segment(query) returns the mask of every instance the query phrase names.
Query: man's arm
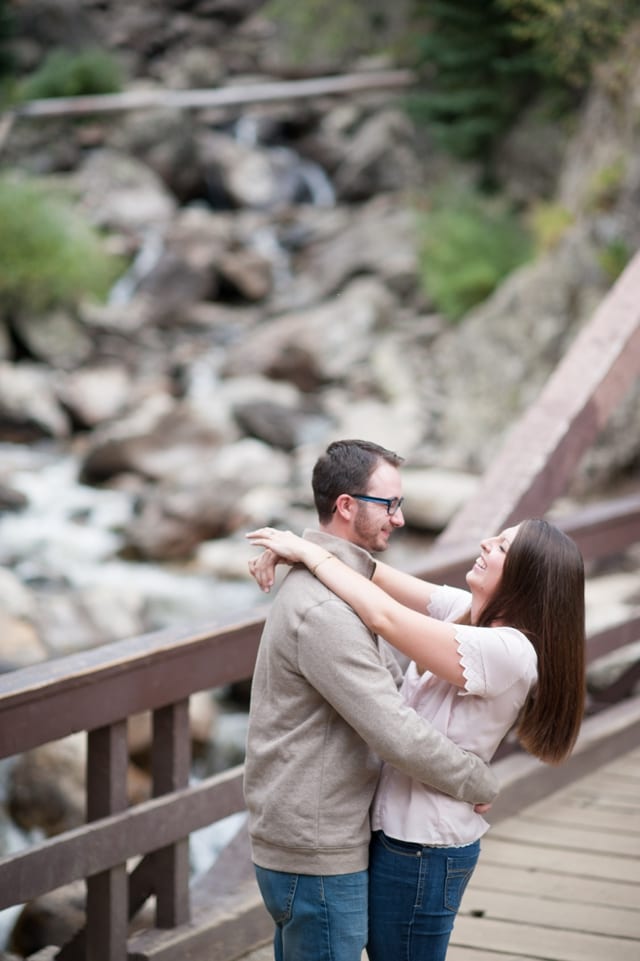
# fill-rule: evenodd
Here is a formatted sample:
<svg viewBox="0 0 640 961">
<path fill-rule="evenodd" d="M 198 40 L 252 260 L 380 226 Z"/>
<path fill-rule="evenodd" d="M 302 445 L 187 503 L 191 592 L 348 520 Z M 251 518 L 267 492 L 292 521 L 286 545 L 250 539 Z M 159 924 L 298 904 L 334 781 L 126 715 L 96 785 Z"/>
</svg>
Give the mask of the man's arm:
<svg viewBox="0 0 640 961">
<path fill-rule="evenodd" d="M 323 603 L 309 612 L 301 632 L 299 647 L 300 666 L 309 681 L 360 736 L 379 757 L 416 779 L 460 800 L 473 804 L 492 802 L 497 795 L 498 785 L 495 775 L 481 759 L 459 747 L 421 717 L 405 703 L 370 634 L 353 611 L 337 599 Z"/>
</svg>

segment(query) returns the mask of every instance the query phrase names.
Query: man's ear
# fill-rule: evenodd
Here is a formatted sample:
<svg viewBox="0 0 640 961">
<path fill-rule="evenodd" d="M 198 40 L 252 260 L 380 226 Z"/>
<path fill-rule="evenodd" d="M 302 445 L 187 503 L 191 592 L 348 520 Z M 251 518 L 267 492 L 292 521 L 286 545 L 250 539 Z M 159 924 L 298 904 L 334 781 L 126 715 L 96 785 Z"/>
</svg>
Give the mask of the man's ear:
<svg viewBox="0 0 640 961">
<path fill-rule="evenodd" d="M 341 518 L 345 520 L 349 520 L 353 517 L 354 499 L 347 494 L 342 494 L 336 499 L 335 506 L 335 512 L 340 515 Z"/>
</svg>

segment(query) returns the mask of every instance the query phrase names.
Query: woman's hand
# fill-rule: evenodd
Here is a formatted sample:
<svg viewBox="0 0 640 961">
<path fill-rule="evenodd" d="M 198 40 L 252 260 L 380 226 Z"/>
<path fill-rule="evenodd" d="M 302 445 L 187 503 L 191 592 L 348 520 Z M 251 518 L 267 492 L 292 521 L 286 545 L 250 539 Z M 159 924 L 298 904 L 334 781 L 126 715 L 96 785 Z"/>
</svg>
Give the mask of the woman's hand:
<svg viewBox="0 0 640 961">
<path fill-rule="evenodd" d="M 244 535 L 252 544 L 266 548 L 263 553 L 249 561 L 249 571 L 256 580 L 261 589 L 265 592 L 269 592 L 275 581 L 275 571 L 278 563 L 292 564 L 298 562 L 306 563 L 309 551 L 313 549 L 313 545 L 289 531 L 280 531 L 270 528 L 261 528 Z"/>
<path fill-rule="evenodd" d="M 280 559 L 289 563 L 304 562 L 310 546 L 308 542 L 289 531 L 280 531 L 266 527 L 249 532 L 245 536 L 252 544 L 268 549 Z"/>
</svg>

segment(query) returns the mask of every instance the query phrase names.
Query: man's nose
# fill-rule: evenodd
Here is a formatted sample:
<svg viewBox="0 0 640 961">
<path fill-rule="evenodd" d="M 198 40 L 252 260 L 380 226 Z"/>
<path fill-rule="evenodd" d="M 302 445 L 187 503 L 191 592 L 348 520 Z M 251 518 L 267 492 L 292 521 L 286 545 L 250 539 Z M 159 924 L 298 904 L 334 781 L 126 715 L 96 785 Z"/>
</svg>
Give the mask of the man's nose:
<svg viewBox="0 0 640 961">
<path fill-rule="evenodd" d="M 394 514 L 390 516 L 390 520 L 393 525 L 394 526 L 399 528 L 405 526 L 405 520 L 401 506 Z"/>
</svg>

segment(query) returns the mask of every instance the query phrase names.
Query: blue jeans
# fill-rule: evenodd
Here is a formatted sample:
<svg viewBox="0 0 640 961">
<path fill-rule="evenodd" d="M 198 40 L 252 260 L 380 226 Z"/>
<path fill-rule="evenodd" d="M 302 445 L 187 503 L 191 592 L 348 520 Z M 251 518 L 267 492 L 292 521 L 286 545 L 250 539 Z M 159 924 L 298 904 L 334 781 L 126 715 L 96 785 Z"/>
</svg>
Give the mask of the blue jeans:
<svg viewBox="0 0 640 961">
<path fill-rule="evenodd" d="M 388 838 L 381 830 L 372 836 L 370 852 L 369 879 L 369 910 L 370 914 L 368 952 L 370 961 L 444 961 L 453 925 L 464 891 L 478 860 L 480 848 L 479 841 L 463 847 L 429 847 Z"/>
<path fill-rule="evenodd" d="M 275 923 L 274 948 L 275 961 L 360 961 L 367 940 L 368 894 L 367 871 L 331 876 L 292 874 L 265 869 L 255 865 L 255 871 L 262 898 Z"/>
</svg>

